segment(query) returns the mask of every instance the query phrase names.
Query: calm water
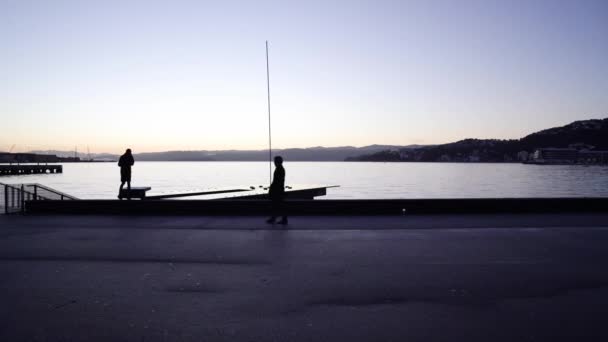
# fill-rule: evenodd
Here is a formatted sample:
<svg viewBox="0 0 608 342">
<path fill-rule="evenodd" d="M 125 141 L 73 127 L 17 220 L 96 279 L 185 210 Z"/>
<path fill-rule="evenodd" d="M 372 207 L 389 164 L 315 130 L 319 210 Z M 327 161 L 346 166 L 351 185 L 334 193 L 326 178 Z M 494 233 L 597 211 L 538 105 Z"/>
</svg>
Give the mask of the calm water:
<svg viewBox="0 0 608 342">
<path fill-rule="evenodd" d="M 583 166 L 565 165 L 547 166 L 512 164 L 437 163 L 376 163 L 322 162 L 292 162 L 285 164 L 287 174 L 286 185 L 340 185 L 339 189 L 329 189 L 327 199 L 378 198 L 464 198 L 487 197 L 549 197 L 572 196 L 608 197 L 608 166 Z M 179 191 L 190 191 L 215 188 L 268 185 L 268 163 L 260 162 L 136 162 L 133 172 L 133 186 L 152 186 L 151 195 Z M 119 169 L 115 163 L 82 163 L 78 164 L 64 164 L 64 174 L 0 177 L 0 183 L 40 183 L 81 198 L 115 198 L 119 184 Z"/>
</svg>

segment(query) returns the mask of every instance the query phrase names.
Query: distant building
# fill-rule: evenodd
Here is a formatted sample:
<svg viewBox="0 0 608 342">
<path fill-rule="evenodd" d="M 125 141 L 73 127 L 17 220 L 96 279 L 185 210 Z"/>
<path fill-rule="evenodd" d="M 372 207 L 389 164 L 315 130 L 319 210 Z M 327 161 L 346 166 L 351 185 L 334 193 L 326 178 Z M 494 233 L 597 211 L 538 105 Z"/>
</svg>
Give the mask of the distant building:
<svg viewBox="0 0 608 342">
<path fill-rule="evenodd" d="M 595 148 L 593 145 L 591 145 L 583 143 L 574 143 L 568 145 L 568 148 L 571 148 L 579 150 L 579 151 L 584 150 L 591 150 Z"/>
<path fill-rule="evenodd" d="M 468 162 L 480 162 L 481 160 L 481 159 L 478 148 L 477 150 L 476 148 L 468 157 Z"/>
<path fill-rule="evenodd" d="M 587 151 L 583 150 L 578 152 L 578 157 L 577 162 L 581 164 L 608 164 L 608 151 Z"/>
<path fill-rule="evenodd" d="M 518 160 L 523 162 L 528 160 L 530 155 L 527 151 L 521 151 L 517 153 L 517 158 Z"/>
<path fill-rule="evenodd" d="M 573 164 L 577 162 L 578 158 L 578 150 L 571 148 L 540 148 L 535 151 L 532 158 L 533 162 L 537 163 L 546 164 Z"/>
<path fill-rule="evenodd" d="M 574 148 L 542 148 L 536 150 L 532 155 L 529 161 L 538 164 L 608 164 L 608 151 L 578 150 Z"/>
<path fill-rule="evenodd" d="M 0 153 L 0 163 L 46 163 L 69 162 L 79 162 L 80 158 L 75 157 L 65 158 L 61 158 L 54 155 L 45 155 L 30 153 Z"/>
</svg>

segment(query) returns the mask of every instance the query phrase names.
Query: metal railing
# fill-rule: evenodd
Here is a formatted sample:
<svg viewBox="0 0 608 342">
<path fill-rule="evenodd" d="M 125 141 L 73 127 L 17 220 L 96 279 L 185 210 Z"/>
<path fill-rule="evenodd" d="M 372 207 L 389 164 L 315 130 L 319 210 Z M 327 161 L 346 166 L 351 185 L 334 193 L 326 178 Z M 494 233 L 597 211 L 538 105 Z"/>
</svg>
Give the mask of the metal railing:
<svg viewBox="0 0 608 342">
<path fill-rule="evenodd" d="M 25 202 L 35 200 L 77 200 L 77 198 L 37 183 L 29 184 L 8 184 L 0 183 L 0 214 L 24 213 L 25 209 Z"/>
</svg>

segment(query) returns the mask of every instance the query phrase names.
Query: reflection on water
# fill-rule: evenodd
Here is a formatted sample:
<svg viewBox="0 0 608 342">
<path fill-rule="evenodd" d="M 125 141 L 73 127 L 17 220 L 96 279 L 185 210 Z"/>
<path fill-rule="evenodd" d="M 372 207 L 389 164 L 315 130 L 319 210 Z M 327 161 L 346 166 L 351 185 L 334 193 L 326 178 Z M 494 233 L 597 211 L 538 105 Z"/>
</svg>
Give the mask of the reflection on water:
<svg viewBox="0 0 608 342">
<path fill-rule="evenodd" d="M 285 164 L 287 173 L 286 184 L 340 185 L 340 188 L 329 189 L 327 199 L 382 198 L 464 198 L 487 197 L 568 197 L 573 196 L 608 197 L 608 166 L 493 164 L 471 163 L 380 163 L 334 162 L 293 162 Z M 152 186 L 151 194 L 201 189 L 268 185 L 268 163 L 260 162 L 136 162 L 133 171 L 133 186 Z M 115 198 L 120 184 L 120 172 L 115 163 L 81 163 L 77 164 L 64 164 L 64 173 L 51 175 L 12 176 L 2 177 L 0 182 L 11 183 L 40 183 L 81 198 Z"/>
</svg>

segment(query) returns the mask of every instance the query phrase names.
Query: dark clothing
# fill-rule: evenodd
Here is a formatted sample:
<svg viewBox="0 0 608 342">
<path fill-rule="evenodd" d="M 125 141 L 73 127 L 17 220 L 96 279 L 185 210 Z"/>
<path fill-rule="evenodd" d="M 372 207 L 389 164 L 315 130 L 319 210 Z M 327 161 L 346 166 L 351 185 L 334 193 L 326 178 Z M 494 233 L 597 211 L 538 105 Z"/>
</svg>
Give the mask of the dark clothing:
<svg viewBox="0 0 608 342">
<path fill-rule="evenodd" d="M 127 154 L 125 153 L 119 158 L 118 165 L 119 167 L 123 168 L 125 167 L 130 169 L 134 164 L 134 160 L 132 155 L 131 154 Z"/>
<path fill-rule="evenodd" d="M 278 216 L 282 216 L 282 221 L 278 223 L 287 224 L 287 217 L 285 211 L 284 205 L 285 193 L 285 170 L 282 165 L 278 165 L 275 169 L 273 177 L 272 183 L 269 188 L 269 197 L 271 201 L 271 211 L 272 217 L 266 222 L 270 223 L 274 223 L 275 218 Z"/>
<path fill-rule="evenodd" d="M 277 166 L 275 169 L 272 183 L 269 189 L 269 196 L 271 200 L 276 201 L 282 201 L 285 196 L 285 169 L 281 166 Z"/>
<path fill-rule="evenodd" d="M 127 167 L 121 168 L 121 172 L 120 170 L 121 176 L 121 182 L 131 182 L 131 168 L 129 167 Z"/>
<path fill-rule="evenodd" d="M 272 219 L 281 216 L 284 218 L 288 217 L 286 216 L 285 203 L 284 201 L 281 197 L 281 199 L 271 199 L 271 205 L 270 210 L 271 208 L 271 215 Z"/>
<path fill-rule="evenodd" d="M 118 165 L 121 169 L 121 182 L 130 182 L 131 180 L 131 168 L 134 164 L 134 160 L 132 155 L 130 154 L 124 154 L 119 158 Z"/>
</svg>

